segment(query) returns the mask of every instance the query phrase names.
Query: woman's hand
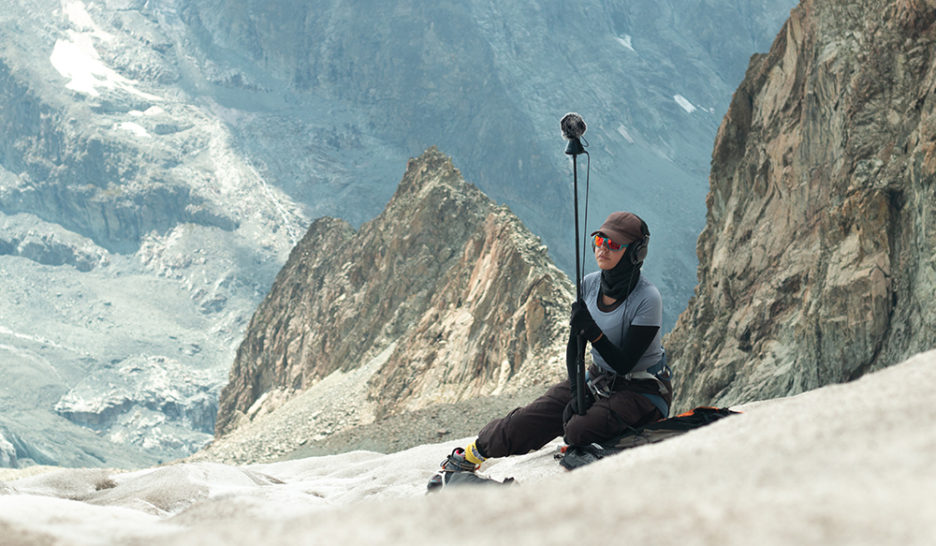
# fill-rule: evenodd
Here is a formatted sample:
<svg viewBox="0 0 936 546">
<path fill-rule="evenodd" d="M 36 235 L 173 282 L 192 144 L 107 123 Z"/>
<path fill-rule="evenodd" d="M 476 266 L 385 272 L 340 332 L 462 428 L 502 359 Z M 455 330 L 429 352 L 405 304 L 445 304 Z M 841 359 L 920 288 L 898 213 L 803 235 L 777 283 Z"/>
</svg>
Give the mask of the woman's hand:
<svg viewBox="0 0 936 546">
<path fill-rule="evenodd" d="M 581 300 L 577 300 L 572 304 L 570 322 L 573 332 L 582 335 L 591 342 L 593 343 L 599 340 L 603 334 L 601 330 L 595 322 L 590 313 L 585 302 Z"/>
<path fill-rule="evenodd" d="M 577 415 L 584 415 L 593 404 L 595 400 L 589 389 L 585 388 L 585 404 L 584 411 L 579 411 L 576 399 L 574 396 L 567 404 L 563 412 L 563 425 L 565 426 L 571 418 Z"/>
</svg>

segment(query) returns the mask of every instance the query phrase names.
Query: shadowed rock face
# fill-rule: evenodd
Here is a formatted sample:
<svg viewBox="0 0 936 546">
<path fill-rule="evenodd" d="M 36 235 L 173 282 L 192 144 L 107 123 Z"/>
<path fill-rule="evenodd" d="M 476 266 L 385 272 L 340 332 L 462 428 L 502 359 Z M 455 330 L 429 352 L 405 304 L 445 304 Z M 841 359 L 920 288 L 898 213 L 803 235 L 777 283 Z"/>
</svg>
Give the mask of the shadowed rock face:
<svg viewBox="0 0 936 546">
<path fill-rule="evenodd" d="M 562 373 L 563 331 L 572 290 L 568 279 L 550 262 L 545 247 L 508 209 L 495 205 L 475 187 L 465 183 L 448 158 L 432 147 L 418 159 L 411 160 L 401 183 L 383 213 L 356 231 L 343 221 L 325 217 L 315 222 L 293 251 L 270 292 L 254 316 L 221 397 L 216 434 L 227 433 L 258 410 L 250 407 L 264 394 L 273 390 L 293 396 L 335 371 L 358 368 L 395 343 L 395 347 L 368 384 L 368 399 L 377 402 L 377 416 L 440 402 L 450 402 L 560 378 Z M 283 402 L 284 396 L 270 396 L 259 403 Z"/>
<path fill-rule="evenodd" d="M 933 185 L 936 161 L 936 3 L 930 0 L 803 2 L 791 15 L 768 54 L 755 56 L 720 127 L 713 154 L 706 228 L 698 240 L 699 280 L 695 295 L 665 343 L 677 371 L 679 405 L 728 404 L 796 393 L 828 383 L 850 380 L 936 345 L 936 313 L 930 303 L 936 295 L 936 192 Z"/>
</svg>

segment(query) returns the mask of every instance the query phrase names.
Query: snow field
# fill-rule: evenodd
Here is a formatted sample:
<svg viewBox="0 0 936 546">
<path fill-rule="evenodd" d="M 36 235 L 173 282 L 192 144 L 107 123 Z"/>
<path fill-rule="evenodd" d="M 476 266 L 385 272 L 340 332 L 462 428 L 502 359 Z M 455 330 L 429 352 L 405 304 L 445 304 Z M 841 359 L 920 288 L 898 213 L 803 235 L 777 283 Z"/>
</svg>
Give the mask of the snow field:
<svg viewBox="0 0 936 546">
<path fill-rule="evenodd" d="M 452 488 L 426 496 L 424 486 L 448 451 L 472 438 L 387 454 L 361 452 L 242 467 L 208 463 L 177 464 L 131 472 L 73 469 L 57 470 L 0 483 L 0 527 L 23 544 L 37 544 L 50 536 L 59 544 L 257 544 L 261 543 L 438 544 L 468 540 L 484 543 L 543 544 L 593 543 L 610 540 L 659 544 L 928 544 L 936 534 L 936 470 L 931 463 L 936 444 L 936 423 L 930 417 L 931 390 L 936 383 L 936 350 L 851 383 L 826 387 L 794 397 L 751 404 L 740 408 L 745 413 L 659 444 L 637 448 L 573 472 L 564 472 L 552 458 L 559 440 L 532 454 L 487 462 L 482 471 L 498 479 L 513 475 L 520 485 L 488 488 Z"/>
</svg>

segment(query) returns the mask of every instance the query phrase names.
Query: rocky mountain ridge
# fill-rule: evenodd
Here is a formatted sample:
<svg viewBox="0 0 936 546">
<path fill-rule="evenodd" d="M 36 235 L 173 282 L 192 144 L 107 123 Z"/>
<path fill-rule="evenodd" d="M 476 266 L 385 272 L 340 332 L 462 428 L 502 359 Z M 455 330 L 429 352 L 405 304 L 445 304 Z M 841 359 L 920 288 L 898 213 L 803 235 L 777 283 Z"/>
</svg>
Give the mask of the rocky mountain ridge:
<svg viewBox="0 0 936 546">
<path fill-rule="evenodd" d="M 665 342 L 677 375 L 679 405 L 728 404 L 797 393 L 829 383 L 847 381 L 936 345 L 936 313 L 930 305 L 936 294 L 936 2 L 919 0 L 804 1 L 792 13 L 767 55 L 755 55 L 718 132 L 713 156 L 706 227 L 698 241 L 699 283 L 692 301 Z"/>
<path fill-rule="evenodd" d="M 270 292 L 253 317 L 221 398 L 216 430 L 219 437 L 247 423 L 254 415 L 267 413 L 334 374 L 352 373 L 364 367 L 371 368 L 358 382 L 359 395 L 351 405 L 369 405 L 373 419 L 442 402 L 455 402 L 476 396 L 497 394 L 560 378 L 565 374 L 563 326 L 573 291 L 568 280 L 548 259 L 545 246 L 506 207 L 496 205 L 476 188 L 464 182 L 448 158 L 433 147 L 409 164 L 398 189 L 383 213 L 356 231 L 343 221 L 327 218 L 316 221 L 293 251 Z"/>
</svg>

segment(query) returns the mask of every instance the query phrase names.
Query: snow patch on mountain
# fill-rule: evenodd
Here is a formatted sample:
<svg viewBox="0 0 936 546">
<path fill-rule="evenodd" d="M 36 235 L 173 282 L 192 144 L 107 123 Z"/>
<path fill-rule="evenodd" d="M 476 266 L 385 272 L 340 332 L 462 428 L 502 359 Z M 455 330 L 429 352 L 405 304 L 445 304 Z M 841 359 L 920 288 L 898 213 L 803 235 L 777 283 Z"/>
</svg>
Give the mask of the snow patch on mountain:
<svg viewBox="0 0 936 546">
<path fill-rule="evenodd" d="M 67 89 L 95 97 L 100 96 L 99 88 L 110 89 L 119 89 L 148 100 L 162 100 L 160 97 L 137 90 L 130 80 L 120 75 L 113 69 L 104 64 L 95 48 L 93 41 L 95 35 L 88 33 L 80 33 L 67 31 L 68 38 L 57 40 L 49 59 L 55 69 L 69 81 L 66 85 Z"/>
<path fill-rule="evenodd" d="M 97 25 L 96 25 L 82 2 L 73 0 L 63 0 L 62 5 L 62 11 L 70 23 L 80 31 L 87 31 L 96 36 L 103 39 L 113 39 L 112 35 L 104 31 Z"/>
<path fill-rule="evenodd" d="M 630 34 L 626 34 L 622 37 L 616 36 L 615 40 L 620 44 L 631 51 L 636 52 L 632 44 L 632 38 Z"/>
<path fill-rule="evenodd" d="M 141 138 L 149 138 L 151 136 L 145 128 L 138 124 L 133 122 L 122 122 L 117 125 L 117 128 L 127 131 L 131 133 L 135 136 Z"/>
<path fill-rule="evenodd" d="M 99 88 L 110 89 L 119 89 L 148 100 L 162 100 L 161 98 L 138 90 L 132 82 L 104 63 L 95 47 L 95 42 L 113 42 L 116 36 L 105 31 L 94 22 L 83 3 L 76 1 L 65 0 L 62 5 L 62 11 L 73 28 L 66 31 L 67 38 L 57 40 L 49 59 L 55 69 L 70 82 L 65 85 L 68 89 L 94 97 L 100 96 Z"/>
<path fill-rule="evenodd" d="M 636 141 L 624 125 L 618 125 L 617 132 L 628 142 L 632 144 Z"/>
<path fill-rule="evenodd" d="M 674 101 L 684 110 L 688 113 L 692 113 L 696 111 L 697 108 L 690 101 L 680 94 L 677 94 L 673 96 Z"/>
</svg>

